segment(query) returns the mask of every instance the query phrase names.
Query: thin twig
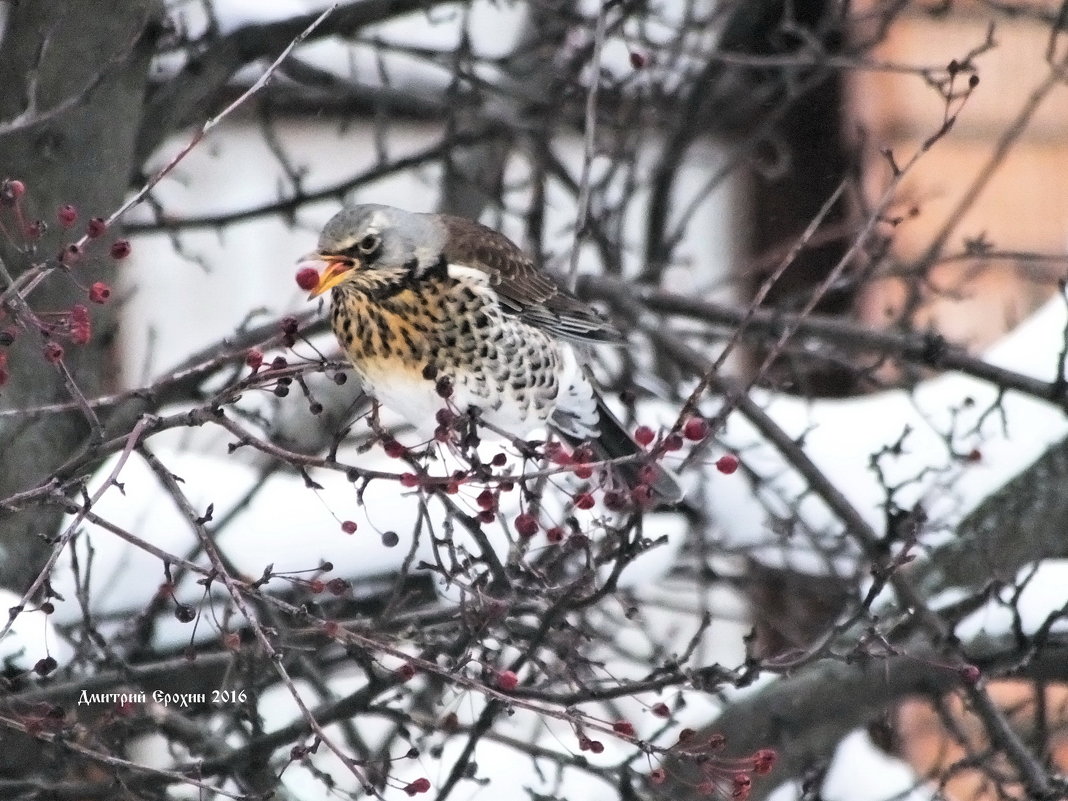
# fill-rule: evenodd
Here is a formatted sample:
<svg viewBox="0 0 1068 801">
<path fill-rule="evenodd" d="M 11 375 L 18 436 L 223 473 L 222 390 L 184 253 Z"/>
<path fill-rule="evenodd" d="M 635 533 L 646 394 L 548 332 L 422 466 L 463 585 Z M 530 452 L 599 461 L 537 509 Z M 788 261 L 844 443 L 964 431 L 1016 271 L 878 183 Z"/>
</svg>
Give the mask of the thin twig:
<svg viewBox="0 0 1068 801">
<path fill-rule="evenodd" d="M 244 104 L 264 87 L 290 53 L 330 16 L 339 5 L 335 3 L 324 11 L 296 37 L 287 46 L 250 87 L 218 114 L 206 120 L 185 146 L 166 164 L 146 181 L 144 185 L 106 218 L 106 225 L 110 226 L 131 208 L 140 203 L 157 184 L 165 177 L 216 127 L 235 110 Z M 28 281 L 12 287 L 25 297 L 32 293 L 35 288 L 50 270 L 35 272 Z M 75 243 L 83 249 L 89 239 L 87 232 Z"/>
<path fill-rule="evenodd" d="M 568 275 L 569 284 L 573 287 L 577 278 L 581 246 L 585 238 L 590 199 L 590 184 L 592 164 L 596 151 L 596 135 L 598 104 L 598 95 L 601 78 L 601 62 L 607 27 L 607 4 L 601 4 L 598 9 L 595 27 L 593 49 L 590 65 L 591 77 L 586 103 L 584 120 L 585 126 L 583 148 L 583 161 L 577 203 L 574 239 L 571 252 Z"/>
<path fill-rule="evenodd" d="M 27 602 L 32 598 L 48 579 L 63 550 L 77 531 L 90 507 L 98 501 L 116 482 L 130 455 L 140 442 L 141 438 L 154 421 L 153 417 L 143 416 L 125 438 L 126 445 L 108 477 L 89 500 L 75 515 L 73 519 L 55 541 L 52 551 L 44 565 L 28 588 L 24 591 L 18 607 L 10 610 L 9 619 L 0 631 L 0 640 L 10 631 L 15 619 Z"/>
</svg>

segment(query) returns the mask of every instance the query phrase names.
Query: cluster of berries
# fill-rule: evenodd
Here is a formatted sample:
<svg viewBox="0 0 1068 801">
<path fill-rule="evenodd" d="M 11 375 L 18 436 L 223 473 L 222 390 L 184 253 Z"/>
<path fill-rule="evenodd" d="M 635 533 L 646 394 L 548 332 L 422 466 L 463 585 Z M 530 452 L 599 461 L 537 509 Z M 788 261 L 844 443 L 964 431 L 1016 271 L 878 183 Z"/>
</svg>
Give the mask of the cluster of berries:
<svg viewBox="0 0 1068 801">
<path fill-rule="evenodd" d="M 90 315 L 86 305 L 78 302 L 66 310 L 50 312 L 34 312 L 24 304 L 0 304 L 0 387 L 10 379 L 8 348 L 22 331 L 35 331 L 43 337 L 42 356 L 50 364 L 59 364 L 65 357 L 64 340 L 79 346 L 88 343 L 91 337 Z M 25 213 L 24 200 L 27 190 L 25 183 L 17 179 L 2 179 L 0 183 L 0 212 L 7 212 L 0 217 L 0 233 L 9 239 L 21 253 L 33 255 L 39 242 L 48 230 L 48 224 L 40 219 L 32 219 Z M 80 260 L 88 243 L 104 236 L 108 230 L 107 220 L 94 216 L 87 222 L 82 238 L 63 247 L 52 264 L 42 263 L 37 269 L 60 266 L 69 268 Z M 89 303 L 106 304 L 112 296 L 112 288 L 104 281 L 95 281 L 85 290 Z M 78 223 L 79 213 L 73 204 L 64 204 L 56 211 L 56 222 L 61 230 L 70 230 Z M 111 259 L 120 260 L 130 255 L 131 247 L 127 239 L 115 239 L 109 244 L 108 251 Z"/>
</svg>

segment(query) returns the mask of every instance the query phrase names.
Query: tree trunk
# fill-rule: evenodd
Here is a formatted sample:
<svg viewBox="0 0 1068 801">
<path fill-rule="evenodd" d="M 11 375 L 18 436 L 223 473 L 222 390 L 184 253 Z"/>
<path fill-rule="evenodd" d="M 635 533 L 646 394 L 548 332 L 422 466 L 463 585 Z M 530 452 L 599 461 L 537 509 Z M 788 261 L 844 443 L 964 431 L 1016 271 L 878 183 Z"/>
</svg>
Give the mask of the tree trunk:
<svg viewBox="0 0 1068 801">
<path fill-rule="evenodd" d="M 12 209 L 3 209 L 6 234 L 0 242 L 0 259 L 12 277 L 54 257 L 64 245 L 79 238 L 89 217 L 105 216 L 121 203 L 136 168 L 133 159 L 154 43 L 160 31 L 160 9 L 156 0 L 79 0 L 62 3 L 18 3 L 12 5 L 0 51 L 0 132 L 0 178 L 19 178 L 28 188 L 22 204 L 29 219 L 41 218 L 50 228 L 35 250 L 28 250 L 20 233 L 11 226 Z M 91 427 L 82 413 L 0 418 L 0 499 L 36 486 L 84 443 Z M 50 546 L 42 537 L 55 533 L 60 513 L 55 506 L 38 506 L 17 511 L 0 506 L 0 584 L 19 591 L 31 582 Z M 39 331 L 19 325 L 17 338 L 8 350 L 9 379 L 0 392 L 0 410 L 28 408 L 71 399 L 58 369 L 43 358 L 44 337 Z M 112 283 L 117 269 L 106 245 L 119 233 L 113 230 L 93 244 L 67 275 L 62 269 L 51 273 L 26 299 L 36 314 L 68 311 L 73 303 L 87 303 L 85 288 L 97 280 Z M 84 347 L 64 342 L 66 366 L 87 398 L 99 393 L 111 383 L 110 357 L 116 317 L 113 304 L 91 308 L 92 337 Z M 79 220 L 66 231 L 56 222 L 56 209 L 67 202 L 79 210 Z M 12 324 L 12 308 L 2 308 L 0 314 L 4 328 Z M 22 116 L 26 124 L 11 125 Z M 0 293 L 8 287 L 0 278 Z"/>
</svg>

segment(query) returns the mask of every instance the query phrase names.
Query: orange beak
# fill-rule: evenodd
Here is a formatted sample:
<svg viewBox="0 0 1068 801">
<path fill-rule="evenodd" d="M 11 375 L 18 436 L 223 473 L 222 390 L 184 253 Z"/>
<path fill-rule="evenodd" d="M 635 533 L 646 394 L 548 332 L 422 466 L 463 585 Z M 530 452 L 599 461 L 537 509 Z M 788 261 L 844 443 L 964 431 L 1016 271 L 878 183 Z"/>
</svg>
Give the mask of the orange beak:
<svg viewBox="0 0 1068 801">
<path fill-rule="evenodd" d="M 317 270 L 324 262 L 327 266 L 320 275 L 318 283 L 310 290 L 308 298 L 312 299 L 332 288 L 344 280 L 350 272 L 358 268 L 359 264 L 357 260 L 349 257 L 326 253 L 311 253 L 299 259 L 298 268 L 310 267 Z"/>
</svg>

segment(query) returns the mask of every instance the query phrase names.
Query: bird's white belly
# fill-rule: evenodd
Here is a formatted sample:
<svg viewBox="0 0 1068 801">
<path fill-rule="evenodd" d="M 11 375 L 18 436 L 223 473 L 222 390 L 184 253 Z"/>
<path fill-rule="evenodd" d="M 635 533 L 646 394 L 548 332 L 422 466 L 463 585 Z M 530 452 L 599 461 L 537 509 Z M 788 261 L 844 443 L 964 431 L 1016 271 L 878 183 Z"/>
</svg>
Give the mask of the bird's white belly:
<svg viewBox="0 0 1068 801">
<path fill-rule="evenodd" d="M 453 391 L 449 398 L 442 398 L 437 389 L 438 381 L 426 379 L 414 372 L 367 373 L 360 372 L 360 379 L 369 393 L 386 408 L 398 415 L 414 427 L 423 438 L 430 438 L 438 425 L 437 416 L 439 410 L 446 408 L 459 413 L 477 406 L 482 420 L 490 425 L 517 437 L 523 438 L 534 429 L 543 427 L 555 408 L 555 402 L 538 408 L 529 400 L 524 403 L 513 392 L 493 393 L 488 386 L 474 376 L 458 375 L 452 383 Z"/>
<path fill-rule="evenodd" d="M 438 425 L 437 414 L 443 407 L 462 414 L 473 407 L 479 409 L 481 419 L 491 426 L 515 437 L 524 438 L 533 430 L 543 428 L 551 420 L 566 431 L 582 436 L 596 433 L 596 414 L 593 390 L 569 345 L 562 345 L 558 353 L 560 370 L 555 393 L 550 397 L 529 388 L 519 389 L 482 371 L 459 369 L 445 375 L 451 382 L 452 392 L 447 399 L 439 394 L 437 380 L 427 379 L 414 370 L 397 370 L 366 363 L 356 371 L 364 387 L 377 401 L 415 427 L 421 436 L 429 439 Z"/>
</svg>

